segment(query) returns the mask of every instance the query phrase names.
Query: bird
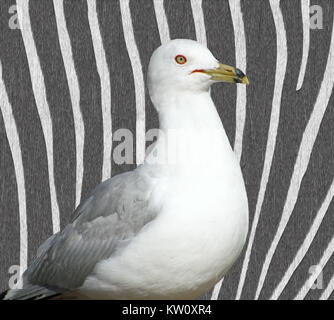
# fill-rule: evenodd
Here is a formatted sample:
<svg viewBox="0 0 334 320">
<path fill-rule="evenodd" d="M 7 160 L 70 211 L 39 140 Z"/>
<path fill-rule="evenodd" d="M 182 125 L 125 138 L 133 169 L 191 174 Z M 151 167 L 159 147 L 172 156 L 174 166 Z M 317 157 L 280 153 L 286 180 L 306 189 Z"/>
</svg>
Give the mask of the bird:
<svg viewBox="0 0 334 320">
<path fill-rule="evenodd" d="M 144 161 L 133 170 L 116 175 L 96 186 L 74 211 L 71 221 L 64 229 L 50 237 L 39 247 L 36 257 L 23 274 L 21 288 L 9 289 L 3 299 L 140 299 L 160 299 L 164 300 L 195 299 L 207 292 L 228 272 L 240 254 L 245 243 L 248 231 L 248 199 L 241 169 L 237 158 L 232 149 L 210 92 L 211 85 L 221 82 L 249 85 L 249 81 L 246 75 L 238 68 L 220 63 L 206 46 L 196 41 L 187 39 L 175 39 L 161 45 L 153 52 L 148 66 L 147 83 L 150 97 L 159 117 L 159 135 L 147 154 Z"/>
</svg>

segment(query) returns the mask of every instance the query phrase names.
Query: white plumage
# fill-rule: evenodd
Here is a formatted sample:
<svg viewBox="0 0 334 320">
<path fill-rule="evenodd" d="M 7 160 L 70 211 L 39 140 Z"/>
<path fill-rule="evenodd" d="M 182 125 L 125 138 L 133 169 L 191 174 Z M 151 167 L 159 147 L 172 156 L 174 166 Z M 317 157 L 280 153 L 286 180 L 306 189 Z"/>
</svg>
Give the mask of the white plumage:
<svg viewBox="0 0 334 320">
<path fill-rule="evenodd" d="M 192 40 L 174 40 L 156 49 L 149 64 L 148 83 L 151 98 L 159 114 L 160 136 L 143 164 L 133 171 L 115 177 L 95 189 L 76 211 L 76 217 L 70 225 L 50 239 L 39 253 L 39 257 L 28 269 L 24 276 L 25 289 L 10 291 L 6 298 L 24 298 L 39 288 L 38 294 L 47 295 L 52 293 L 43 291 L 47 287 L 58 288 L 65 298 L 68 291 L 72 296 L 105 299 L 195 299 L 207 291 L 222 278 L 238 257 L 245 242 L 248 228 L 248 202 L 241 171 L 211 97 L 209 88 L 215 82 L 220 81 L 248 83 L 247 77 L 239 70 L 219 63 L 207 48 Z"/>
</svg>

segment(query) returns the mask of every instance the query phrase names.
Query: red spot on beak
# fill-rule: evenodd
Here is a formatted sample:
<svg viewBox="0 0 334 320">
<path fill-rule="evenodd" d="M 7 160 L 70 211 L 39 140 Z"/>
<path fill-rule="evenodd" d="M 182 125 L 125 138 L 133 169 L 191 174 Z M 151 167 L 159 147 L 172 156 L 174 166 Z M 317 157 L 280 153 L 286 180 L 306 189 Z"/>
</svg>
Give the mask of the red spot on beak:
<svg viewBox="0 0 334 320">
<path fill-rule="evenodd" d="M 202 69 L 196 69 L 192 71 L 191 74 L 197 72 L 203 73 L 205 71 Z"/>
</svg>

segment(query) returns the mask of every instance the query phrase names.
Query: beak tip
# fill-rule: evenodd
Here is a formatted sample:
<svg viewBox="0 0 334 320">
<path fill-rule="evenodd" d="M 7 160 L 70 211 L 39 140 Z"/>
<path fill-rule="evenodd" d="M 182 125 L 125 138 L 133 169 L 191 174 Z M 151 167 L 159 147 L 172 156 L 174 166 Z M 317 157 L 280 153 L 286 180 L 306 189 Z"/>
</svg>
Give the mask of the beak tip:
<svg viewBox="0 0 334 320">
<path fill-rule="evenodd" d="M 227 65 L 220 63 L 219 62 L 219 67 L 215 69 L 205 69 L 200 71 L 210 76 L 212 80 L 220 82 L 231 82 L 244 84 L 249 85 L 249 80 L 245 73 L 243 72 L 239 69 L 238 68 Z"/>
<path fill-rule="evenodd" d="M 249 85 L 249 81 L 247 76 L 242 76 L 244 77 L 238 77 L 233 79 L 234 81 L 234 83 L 239 84 L 237 83 L 241 84 L 244 84 Z"/>
<path fill-rule="evenodd" d="M 235 74 L 240 78 L 245 78 L 245 74 L 240 70 L 241 69 L 235 68 Z"/>
</svg>

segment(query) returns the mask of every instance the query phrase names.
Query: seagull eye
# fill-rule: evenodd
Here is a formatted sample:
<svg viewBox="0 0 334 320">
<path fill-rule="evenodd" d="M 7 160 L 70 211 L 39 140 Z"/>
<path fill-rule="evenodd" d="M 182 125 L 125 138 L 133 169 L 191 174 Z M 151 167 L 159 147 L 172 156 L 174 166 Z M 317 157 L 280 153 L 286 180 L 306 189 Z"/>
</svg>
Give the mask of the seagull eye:
<svg viewBox="0 0 334 320">
<path fill-rule="evenodd" d="M 178 55 L 175 57 L 175 61 L 179 64 L 185 64 L 187 61 L 186 57 L 182 55 Z"/>
</svg>

